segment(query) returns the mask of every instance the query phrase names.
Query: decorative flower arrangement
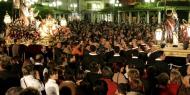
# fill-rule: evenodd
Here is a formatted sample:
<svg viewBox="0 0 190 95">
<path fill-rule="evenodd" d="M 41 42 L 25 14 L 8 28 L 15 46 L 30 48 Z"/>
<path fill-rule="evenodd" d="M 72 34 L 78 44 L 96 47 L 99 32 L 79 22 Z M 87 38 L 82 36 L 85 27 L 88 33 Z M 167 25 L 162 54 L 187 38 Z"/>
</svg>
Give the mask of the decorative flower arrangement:
<svg viewBox="0 0 190 95">
<path fill-rule="evenodd" d="M 24 45 L 33 44 L 39 44 L 48 45 L 52 44 L 54 39 L 59 38 L 59 39 L 63 39 L 67 38 L 68 34 L 70 33 L 70 29 L 66 27 L 62 27 L 64 26 L 58 28 L 54 30 L 53 29 L 54 33 L 55 34 L 45 37 L 46 38 L 42 38 L 40 35 L 39 29 L 37 29 L 35 25 L 37 24 L 34 22 L 30 23 L 27 27 L 24 23 L 24 20 L 20 19 L 15 20 L 14 22 L 10 23 L 8 27 L 7 26 L 6 34 L 5 38 L 7 46 L 8 45 L 10 45 L 14 43 L 14 39 L 20 40 L 20 44 L 26 44 Z"/>
</svg>

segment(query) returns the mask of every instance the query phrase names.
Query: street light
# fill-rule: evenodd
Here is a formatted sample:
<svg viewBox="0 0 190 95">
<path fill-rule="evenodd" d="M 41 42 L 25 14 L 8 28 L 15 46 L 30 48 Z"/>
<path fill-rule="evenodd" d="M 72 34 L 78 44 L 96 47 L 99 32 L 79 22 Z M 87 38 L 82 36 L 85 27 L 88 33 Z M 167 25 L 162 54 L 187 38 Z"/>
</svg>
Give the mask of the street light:
<svg viewBox="0 0 190 95">
<path fill-rule="evenodd" d="M 12 21 L 10 16 L 7 11 L 6 14 L 4 17 L 4 22 L 6 25 L 6 31 L 8 26 Z M 7 31 L 4 32 L 6 33 L 2 33 L 1 37 L 4 36 L 6 36 L 7 32 L 6 34 Z"/>
<path fill-rule="evenodd" d="M 159 45 L 162 39 L 162 34 L 163 32 L 161 28 L 157 28 L 155 32 L 156 40 Z"/>
<path fill-rule="evenodd" d="M 4 17 L 4 23 L 7 25 L 11 23 L 12 21 L 10 16 L 7 11 L 6 14 Z"/>
<path fill-rule="evenodd" d="M 63 16 L 60 21 L 60 25 L 66 27 L 67 26 L 67 22 L 65 18 Z"/>
</svg>

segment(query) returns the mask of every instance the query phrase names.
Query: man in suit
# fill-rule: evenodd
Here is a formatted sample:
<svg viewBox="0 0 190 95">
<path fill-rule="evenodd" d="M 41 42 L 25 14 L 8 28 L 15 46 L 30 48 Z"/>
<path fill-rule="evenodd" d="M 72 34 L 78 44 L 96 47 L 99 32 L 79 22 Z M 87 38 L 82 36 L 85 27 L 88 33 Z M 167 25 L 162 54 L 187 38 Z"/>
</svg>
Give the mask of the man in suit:
<svg viewBox="0 0 190 95">
<path fill-rule="evenodd" d="M 84 70 L 89 70 L 90 68 L 89 69 L 89 64 L 93 63 L 91 62 L 96 62 L 97 64 L 102 65 L 104 64 L 103 58 L 99 55 L 98 55 L 96 51 L 97 49 L 95 45 L 91 45 L 90 48 L 90 53 L 88 55 L 84 56 L 82 63 L 82 66 Z"/>
<path fill-rule="evenodd" d="M 57 46 L 54 48 L 54 60 L 57 65 L 63 64 L 62 63 L 62 57 L 61 56 L 63 52 L 62 50 L 62 46 L 61 42 L 59 42 L 55 45 Z"/>
<path fill-rule="evenodd" d="M 145 62 L 141 59 L 139 59 L 139 53 L 137 49 L 136 49 L 132 51 L 132 59 L 128 61 L 129 67 L 130 68 L 135 68 L 139 70 L 141 75 L 142 75 L 144 70 L 145 64 Z"/>
<path fill-rule="evenodd" d="M 113 56 L 109 58 L 108 63 L 124 63 L 125 62 L 124 58 L 120 55 L 120 47 L 119 46 L 115 46 L 114 49 L 114 55 Z"/>
<path fill-rule="evenodd" d="M 152 61 L 153 62 L 149 64 L 154 67 L 155 67 L 156 75 L 159 75 L 161 73 L 168 73 L 169 75 L 169 69 L 170 71 L 169 66 L 165 61 L 165 58 L 164 51 L 159 50 L 155 52 L 155 59 L 156 60 Z"/>
</svg>

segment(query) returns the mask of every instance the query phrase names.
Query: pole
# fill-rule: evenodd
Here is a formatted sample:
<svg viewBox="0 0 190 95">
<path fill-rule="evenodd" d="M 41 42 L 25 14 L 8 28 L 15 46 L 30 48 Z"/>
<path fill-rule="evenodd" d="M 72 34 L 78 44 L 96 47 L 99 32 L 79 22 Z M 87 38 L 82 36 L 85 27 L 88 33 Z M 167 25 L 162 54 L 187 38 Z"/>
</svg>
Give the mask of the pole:
<svg viewBox="0 0 190 95">
<path fill-rule="evenodd" d="M 118 25 L 120 21 L 119 9 L 118 10 Z"/>
<path fill-rule="evenodd" d="M 149 24 L 149 11 L 147 11 L 147 24 Z"/>
<path fill-rule="evenodd" d="M 190 23 L 190 12 L 189 10 L 188 17 L 188 23 Z"/>
<path fill-rule="evenodd" d="M 137 17 L 137 23 L 140 23 L 140 12 L 138 10 Z"/>
<path fill-rule="evenodd" d="M 130 26 L 132 22 L 131 18 L 132 20 L 132 13 L 133 12 L 129 11 L 129 17 L 128 19 L 129 21 Z"/>
</svg>

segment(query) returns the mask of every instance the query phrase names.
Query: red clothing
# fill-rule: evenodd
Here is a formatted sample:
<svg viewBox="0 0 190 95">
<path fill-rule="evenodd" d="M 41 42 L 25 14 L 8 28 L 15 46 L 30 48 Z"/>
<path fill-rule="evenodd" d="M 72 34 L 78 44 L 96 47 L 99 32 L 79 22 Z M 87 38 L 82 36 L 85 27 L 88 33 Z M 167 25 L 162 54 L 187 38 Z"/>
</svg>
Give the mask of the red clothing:
<svg viewBox="0 0 190 95">
<path fill-rule="evenodd" d="M 178 93 L 178 92 L 180 85 L 175 83 L 170 83 L 166 86 L 168 86 L 168 90 L 170 91 L 171 95 L 177 95 Z"/>
<path fill-rule="evenodd" d="M 170 92 L 168 88 L 169 87 L 163 87 L 165 86 L 159 88 L 159 95 L 173 95 L 171 94 L 170 93 Z"/>
<path fill-rule="evenodd" d="M 101 79 L 103 80 L 107 83 L 108 87 L 107 95 L 115 95 L 115 93 L 117 89 L 117 84 L 115 83 L 110 79 Z"/>
<path fill-rule="evenodd" d="M 168 87 L 161 87 L 160 90 L 159 94 L 160 93 L 159 95 L 178 95 L 178 90 L 180 86 L 178 84 L 174 83 L 170 83 L 166 86 Z"/>
</svg>

